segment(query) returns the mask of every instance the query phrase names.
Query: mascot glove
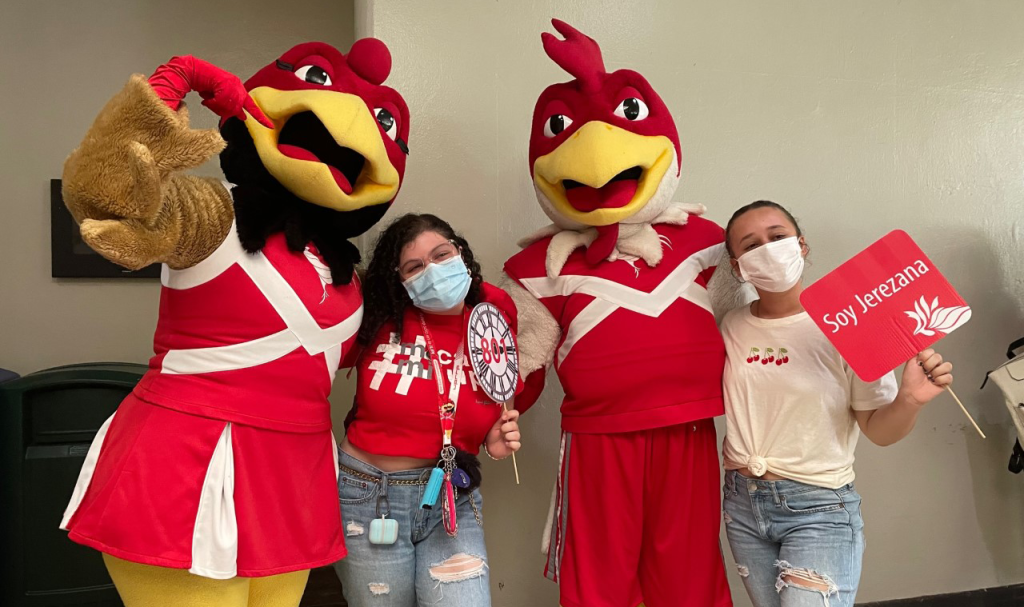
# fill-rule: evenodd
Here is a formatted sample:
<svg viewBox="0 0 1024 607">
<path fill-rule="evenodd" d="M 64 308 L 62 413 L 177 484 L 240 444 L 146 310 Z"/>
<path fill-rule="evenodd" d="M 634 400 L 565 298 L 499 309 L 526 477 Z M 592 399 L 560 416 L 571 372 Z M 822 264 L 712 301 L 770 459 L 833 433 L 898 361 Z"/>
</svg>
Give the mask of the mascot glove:
<svg viewBox="0 0 1024 607">
<path fill-rule="evenodd" d="M 177 111 L 186 94 L 191 91 L 195 91 L 205 100 L 201 103 L 224 119 L 235 117 L 246 121 L 246 112 L 266 127 L 273 129 L 273 125 L 251 98 L 238 77 L 220 68 L 200 59 L 189 55 L 180 57 L 174 57 L 167 63 L 158 67 L 148 81 L 156 93 L 171 109 Z"/>
</svg>

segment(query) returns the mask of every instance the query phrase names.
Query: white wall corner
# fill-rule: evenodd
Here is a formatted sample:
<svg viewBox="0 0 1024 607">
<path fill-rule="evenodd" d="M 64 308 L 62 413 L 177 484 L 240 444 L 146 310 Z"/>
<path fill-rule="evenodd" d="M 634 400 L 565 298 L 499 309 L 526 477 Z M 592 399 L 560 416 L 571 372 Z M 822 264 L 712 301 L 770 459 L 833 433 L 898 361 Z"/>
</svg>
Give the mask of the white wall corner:
<svg viewBox="0 0 1024 607">
<path fill-rule="evenodd" d="M 354 27 L 355 39 L 370 37 L 374 35 L 375 28 L 374 19 L 374 12 L 376 0 L 355 0 L 354 5 Z"/>
</svg>

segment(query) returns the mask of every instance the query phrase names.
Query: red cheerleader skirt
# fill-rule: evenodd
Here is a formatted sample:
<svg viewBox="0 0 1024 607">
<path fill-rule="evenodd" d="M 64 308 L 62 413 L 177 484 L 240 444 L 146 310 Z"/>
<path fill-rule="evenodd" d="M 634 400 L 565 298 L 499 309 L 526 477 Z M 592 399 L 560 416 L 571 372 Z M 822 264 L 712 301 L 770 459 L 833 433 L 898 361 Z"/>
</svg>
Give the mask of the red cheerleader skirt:
<svg viewBox="0 0 1024 607">
<path fill-rule="evenodd" d="M 259 428 L 188 414 L 144 402 L 131 394 L 101 429 L 91 446 L 61 527 L 70 531 L 71 540 L 125 560 L 156 566 L 183 569 L 208 578 L 262 577 L 327 565 L 346 556 L 337 490 L 337 450 L 331 430 L 308 433 L 292 433 Z"/>
</svg>

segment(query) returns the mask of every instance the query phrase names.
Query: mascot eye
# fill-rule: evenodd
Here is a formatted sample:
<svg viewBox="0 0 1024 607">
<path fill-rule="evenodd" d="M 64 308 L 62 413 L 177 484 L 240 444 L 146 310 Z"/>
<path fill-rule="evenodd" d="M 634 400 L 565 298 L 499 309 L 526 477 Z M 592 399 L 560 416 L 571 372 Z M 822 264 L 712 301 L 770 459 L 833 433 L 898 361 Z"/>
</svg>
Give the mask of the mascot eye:
<svg viewBox="0 0 1024 607">
<path fill-rule="evenodd" d="M 635 97 L 631 97 L 623 100 L 614 111 L 614 115 L 625 118 L 630 121 L 637 121 L 645 119 L 649 114 L 648 106 L 641 100 Z"/>
<path fill-rule="evenodd" d="M 375 108 L 373 112 L 378 122 L 387 135 L 393 140 L 396 138 L 397 132 L 397 123 L 392 114 L 387 109 L 381 108 Z"/>
<path fill-rule="evenodd" d="M 554 137 L 569 127 L 573 121 L 567 116 L 560 114 L 550 116 L 544 125 L 544 135 L 549 138 Z"/>
<path fill-rule="evenodd" d="M 333 83 L 326 71 L 320 67 L 313 65 L 309 65 L 298 68 L 295 72 L 296 77 L 306 82 L 325 86 L 329 86 Z"/>
</svg>

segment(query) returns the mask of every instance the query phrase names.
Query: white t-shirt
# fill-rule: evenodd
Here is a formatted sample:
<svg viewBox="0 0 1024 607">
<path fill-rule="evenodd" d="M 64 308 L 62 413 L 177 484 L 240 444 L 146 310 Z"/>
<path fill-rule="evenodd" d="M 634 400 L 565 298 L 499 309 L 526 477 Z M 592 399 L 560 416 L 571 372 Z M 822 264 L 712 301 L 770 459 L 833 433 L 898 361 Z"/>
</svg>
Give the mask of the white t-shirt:
<svg viewBox="0 0 1024 607">
<path fill-rule="evenodd" d="M 727 431 L 723 451 L 726 470 L 747 468 L 758 477 L 768 472 L 799 482 L 834 489 L 854 481 L 854 452 L 860 434 L 853 410 L 875 410 L 893 401 L 899 391 L 893 372 L 874 382 L 864 382 L 857 377 L 806 312 L 782 319 L 763 319 L 753 316 L 748 305 L 729 312 L 721 324 L 727 356 L 724 374 L 724 389 Z"/>
</svg>

